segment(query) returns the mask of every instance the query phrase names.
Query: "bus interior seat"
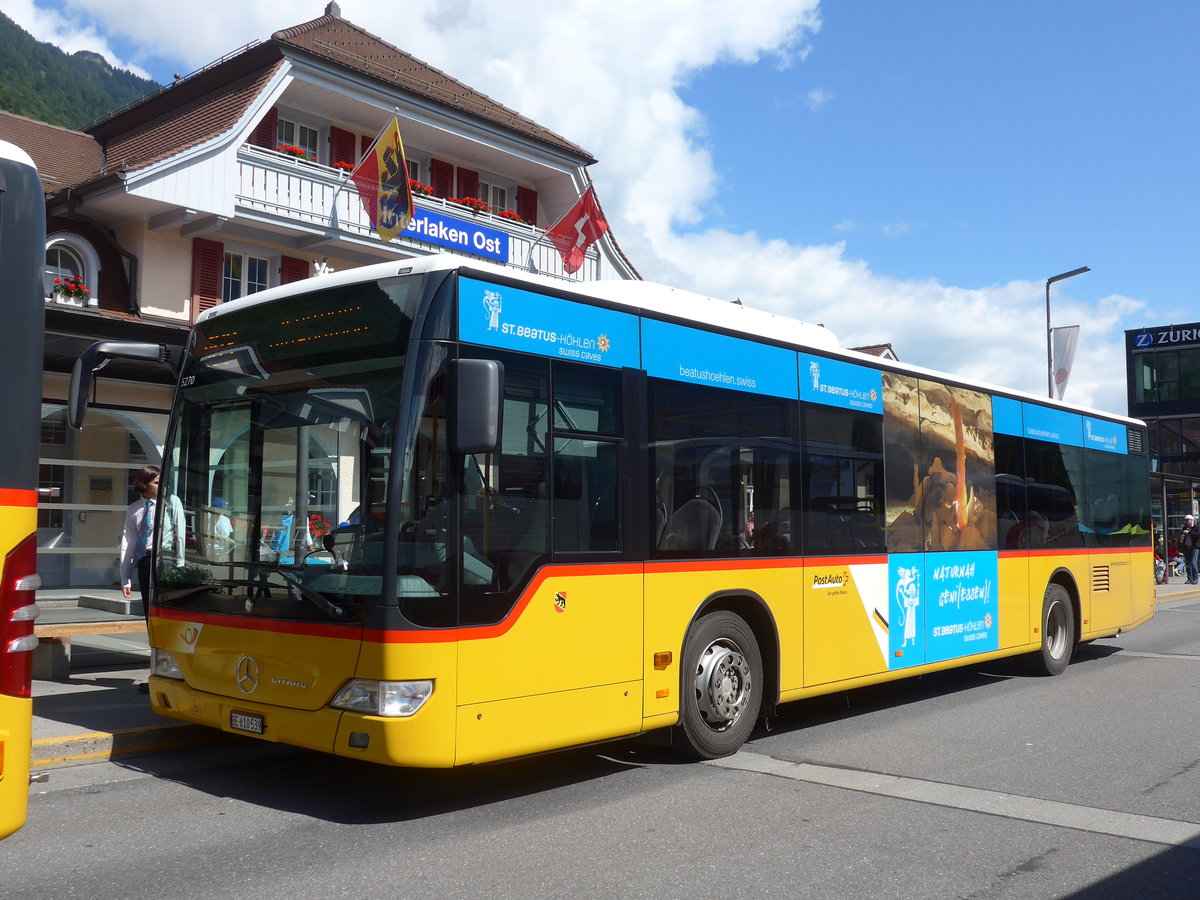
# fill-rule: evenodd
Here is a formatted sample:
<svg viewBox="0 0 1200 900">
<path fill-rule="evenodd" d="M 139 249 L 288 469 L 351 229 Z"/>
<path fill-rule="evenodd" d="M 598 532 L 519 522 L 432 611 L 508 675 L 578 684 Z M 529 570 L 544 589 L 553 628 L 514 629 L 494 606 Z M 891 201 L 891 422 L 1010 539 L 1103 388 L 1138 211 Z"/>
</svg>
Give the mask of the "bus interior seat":
<svg viewBox="0 0 1200 900">
<path fill-rule="evenodd" d="M 671 516 L 660 542 L 660 549 L 692 551 L 715 549 L 724 518 L 716 492 L 710 486 L 699 486 L 693 497 L 680 506 Z"/>
</svg>

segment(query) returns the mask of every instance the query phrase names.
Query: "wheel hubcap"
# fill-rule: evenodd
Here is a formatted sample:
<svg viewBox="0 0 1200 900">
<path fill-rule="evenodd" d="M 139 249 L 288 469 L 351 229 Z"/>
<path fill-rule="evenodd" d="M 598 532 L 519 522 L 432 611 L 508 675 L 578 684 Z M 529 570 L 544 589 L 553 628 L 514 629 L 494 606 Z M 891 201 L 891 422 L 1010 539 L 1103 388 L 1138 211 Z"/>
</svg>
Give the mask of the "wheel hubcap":
<svg viewBox="0 0 1200 900">
<path fill-rule="evenodd" d="M 1059 658 L 1065 651 L 1067 639 L 1066 630 L 1066 614 L 1062 604 L 1056 601 L 1051 604 L 1047 612 L 1045 642 L 1053 658 Z"/>
<path fill-rule="evenodd" d="M 723 640 L 711 643 L 699 657 L 695 682 L 695 688 L 700 715 L 708 725 L 717 730 L 724 730 L 737 720 L 745 706 L 751 690 L 751 676 L 749 664 L 735 643 Z"/>
</svg>

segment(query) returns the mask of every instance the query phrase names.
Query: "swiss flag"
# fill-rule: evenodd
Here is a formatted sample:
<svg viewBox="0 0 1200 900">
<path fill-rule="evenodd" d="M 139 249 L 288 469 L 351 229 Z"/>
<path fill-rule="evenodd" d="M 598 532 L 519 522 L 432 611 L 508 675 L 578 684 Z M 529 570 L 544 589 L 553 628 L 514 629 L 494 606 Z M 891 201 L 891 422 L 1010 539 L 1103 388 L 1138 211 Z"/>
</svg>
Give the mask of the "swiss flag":
<svg viewBox="0 0 1200 900">
<path fill-rule="evenodd" d="M 565 216 L 547 231 L 546 237 L 558 250 L 562 258 L 565 272 L 573 274 L 580 268 L 590 245 L 607 232 L 608 225 L 594 196 L 593 185 L 589 186 Z"/>
</svg>

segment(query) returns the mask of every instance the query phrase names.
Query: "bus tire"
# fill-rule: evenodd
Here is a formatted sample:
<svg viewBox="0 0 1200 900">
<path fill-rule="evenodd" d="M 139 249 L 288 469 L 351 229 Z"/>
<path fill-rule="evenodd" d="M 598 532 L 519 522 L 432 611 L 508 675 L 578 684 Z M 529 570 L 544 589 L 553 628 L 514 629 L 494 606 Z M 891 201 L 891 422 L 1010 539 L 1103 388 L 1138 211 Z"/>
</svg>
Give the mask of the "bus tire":
<svg viewBox="0 0 1200 900">
<path fill-rule="evenodd" d="M 1031 661 L 1034 671 L 1038 674 L 1050 676 L 1058 675 L 1065 671 L 1075 649 L 1075 614 L 1070 595 L 1065 587 L 1057 583 L 1050 583 L 1045 592 L 1041 619 L 1042 645 L 1040 651 L 1032 656 Z"/>
<path fill-rule="evenodd" d="M 762 656 L 753 633 L 742 618 L 728 611 L 717 611 L 701 617 L 689 631 L 684 643 L 681 677 L 680 722 L 675 728 L 686 753 L 700 759 L 718 758 L 736 752 L 749 736 L 757 720 L 762 700 Z"/>
</svg>

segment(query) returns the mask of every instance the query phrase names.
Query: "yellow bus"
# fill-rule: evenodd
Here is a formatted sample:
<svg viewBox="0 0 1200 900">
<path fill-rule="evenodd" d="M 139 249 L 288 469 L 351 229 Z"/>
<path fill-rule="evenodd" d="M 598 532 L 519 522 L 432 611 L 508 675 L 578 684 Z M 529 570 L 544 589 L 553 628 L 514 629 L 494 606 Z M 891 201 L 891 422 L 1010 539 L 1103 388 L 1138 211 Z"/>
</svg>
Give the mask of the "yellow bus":
<svg viewBox="0 0 1200 900">
<path fill-rule="evenodd" d="M 1045 674 L 1064 671 L 1078 643 L 1116 634 L 1150 619 L 1154 602 L 1146 435 L 1142 424 L 847 351 L 822 327 L 642 282 L 569 283 L 442 254 L 326 275 L 215 307 L 200 316 L 186 348 L 141 347 L 131 352 L 179 364 L 179 382 L 164 453 L 162 492 L 180 507 L 187 534 L 157 552 L 150 619 L 153 709 L 167 717 L 394 766 L 445 767 L 487 762 L 669 728 L 680 749 L 701 759 L 731 754 L 779 703 L 1022 653 Z M 87 372 L 122 348 L 112 345 L 81 360 L 72 393 L 77 411 L 86 399 Z"/>
<path fill-rule="evenodd" d="M 37 643 L 32 628 L 38 612 L 36 562 L 37 454 L 39 440 L 44 309 L 43 274 L 45 263 L 44 199 L 35 165 L 22 149 L 0 140 L 0 297 L 5 325 L 0 341 L 7 384 L 0 394 L 0 421 L 4 422 L 5 444 L 0 457 L 0 553 L 4 554 L 0 582 L 0 839 L 18 830 L 26 822 L 30 773 L 32 710 L 32 652 Z"/>
</svg>

